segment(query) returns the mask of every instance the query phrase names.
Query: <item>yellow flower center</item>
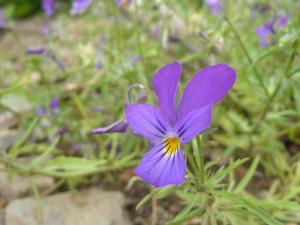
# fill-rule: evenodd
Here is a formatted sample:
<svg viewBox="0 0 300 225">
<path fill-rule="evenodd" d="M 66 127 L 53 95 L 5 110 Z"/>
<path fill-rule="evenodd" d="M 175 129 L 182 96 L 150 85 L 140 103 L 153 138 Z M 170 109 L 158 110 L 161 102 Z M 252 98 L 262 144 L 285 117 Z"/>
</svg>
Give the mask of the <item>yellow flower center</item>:
<svg viewBox="0 0 300 225">
<path fill-rule="evenodd" d="M 180 143 L 180 139 L 177 137 L 169 137 L 165 140 L 164 144 L 165 143 L 164 149 L 165 149 L 167 154 L 172 155 L 176 153 L 179 148 Z"/>
</svg>

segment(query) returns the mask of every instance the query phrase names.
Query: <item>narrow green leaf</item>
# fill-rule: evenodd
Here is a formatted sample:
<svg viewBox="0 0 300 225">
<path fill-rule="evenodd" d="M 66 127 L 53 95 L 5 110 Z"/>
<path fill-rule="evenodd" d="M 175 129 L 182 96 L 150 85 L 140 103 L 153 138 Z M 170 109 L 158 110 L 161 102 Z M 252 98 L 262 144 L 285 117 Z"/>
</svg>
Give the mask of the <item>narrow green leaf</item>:
<svg viewBox="0 0 300 225">
<path fill-rule="evenodd" d="M 236 187 L 233 192 L 238 193 L 244 190 L 252 178 L 255 172 L 257 167 L 260 160 L 260 158 L 261 157 L 257 156 L 252 163 L 250 167 L 247 172 L 239 183 Z"/>
<path fill-rule="evenodd" d="M 216 195 L 219 195 L 218 194 L 225 198 L 226 198 L 231 201 L 239 204 L 245 208 L 250 212 L 258 217 L 267 224 L 270 225 L 282 225 L 282 223 L 281 223 L 270 215 L 263 209 L 256 205 L 256 204 L 245 198 L 244 198 L 238 194 L 220 191 L 221 192 L 215 192 Z"/>
</svg>

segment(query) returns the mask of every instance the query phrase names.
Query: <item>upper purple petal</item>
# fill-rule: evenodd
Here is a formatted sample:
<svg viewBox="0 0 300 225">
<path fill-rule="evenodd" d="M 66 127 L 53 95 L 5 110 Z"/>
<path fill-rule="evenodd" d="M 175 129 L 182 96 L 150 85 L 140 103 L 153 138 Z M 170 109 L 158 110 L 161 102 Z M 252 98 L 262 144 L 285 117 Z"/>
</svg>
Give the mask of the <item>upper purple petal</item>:
<svg viewBox="0 0 300 225">
<path fill-rule="evenodd" d="M 155 186 L 156 187 L 160 187 L 168 185 L 178 185 L 183 183 L 185 175 L 186 169 L 185 159 L 180 147 L 175 154 L 169 155 L 164 148 L 163 142 L 160 144 L 155 146 L 148 151 L 144 156 L 142 160 L 138 166 L 134 171 L 140 177 L 147 182 Z"/>
<path fill-rule="evenodd" d="M 223 99 L 223 98 L 232 87 L 236 79 L 236 74 L 235 70 L 225 64 L 219 64 L 215 65 L 206 67 L 197 73 L 191 80 L 187 85 L 181 99 L 178 109 L 177 114 L 177 118 L 180 120 L 191 112 L 200 108 L 207 105 L 214 104 L 218 102 Z"/>
<path fill-rule="evenodd" d="M 183 145 L 187 143 L 191 140 L 197 135 L 201 134 L 204 131 L 209 127 L 211 123 L 212 105 L 206 105 L 208 106 L 201 107 L 201 108 L 194 111 L 192 111 L 187 115 L 181 119 L 176 122 L 175 127 L 176 132 L 180 137 L 182 141 Z"/>
<path fill-rule="evenodd" d="M 76 14 L 83 13 L 92 2 L 92 0 L 73 0 L 72 4 L 71 13 L 72 15 Z"/>
<path fill-rule="evenodd" d="M 147 104 L 141 104 L 138 103 L 134 104 L 128 105 L 125 111 L 125 115 L 128 123 L 131 128 L 132 128 L 134 132 L 140 135 L 153 141 L 161 141 L 164 137 L 166 133 L 169 128 L 169 124 L 160 111 L 157 110 L 154 106 Z"/>
<path fill-rule="evenodd" d="M 181 64 L 175 61 L 173 63 L 165 65 L 165 66 L 159 69 L 153 77 L 152 80 L 152 85 L 158 99 L 158 104 L 163 114 L 166 116 L 170 123 L 172 123 L 175 121 L 176 117 L 175 111 L 176 93 L 180 78 L 181 72 Z"/>
</svg>

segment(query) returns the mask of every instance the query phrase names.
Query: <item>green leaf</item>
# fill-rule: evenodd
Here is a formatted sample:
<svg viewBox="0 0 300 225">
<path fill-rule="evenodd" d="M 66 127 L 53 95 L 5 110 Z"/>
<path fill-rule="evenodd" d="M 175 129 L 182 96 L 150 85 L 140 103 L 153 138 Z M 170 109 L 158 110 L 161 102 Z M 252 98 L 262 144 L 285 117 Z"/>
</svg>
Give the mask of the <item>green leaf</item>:
<svg viewBox="0 0 300 225">
<path fill-rule="evenodd" d="M 245 198 L 244 198 L 238 194 L 220 191 L 218 192 L 213 192 L 217 195 L 219 195 L 235 203 L 239 204 L 245 208 L 250 212 L 258 217 L 267 224 L 270 225 L 282 225 L 282 223 L 281 223 L 270 215 L 263 209 L 256 205 L 256 204 Z"/>
<path fill-rule="evenodd" d="M 297 89 L 296 85 L 293 85 L 293 95 L 295 107 L 298 115 L 300 118 L 300 90 L 299 86 Z"/>
<path fill-rule="evenodd" d="M 234 191 L 236 193 L 238 193 L 245 189 L 245 188 L 248 184 L 252 178 L 255 172 L 257 167 L 260 160 L 260 158 L 261 157 L 257 156 L 252 163 L 250 167 L 247 172 L 239 183 L 236 187 Z"/>
</svg>

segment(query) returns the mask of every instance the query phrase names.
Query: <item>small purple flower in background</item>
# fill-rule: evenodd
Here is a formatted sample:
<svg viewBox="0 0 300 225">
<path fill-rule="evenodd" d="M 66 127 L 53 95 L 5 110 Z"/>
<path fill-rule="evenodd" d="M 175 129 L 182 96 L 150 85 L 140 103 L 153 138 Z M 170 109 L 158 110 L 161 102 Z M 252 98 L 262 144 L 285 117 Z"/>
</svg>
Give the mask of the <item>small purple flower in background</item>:
<svg viewBox="0 0 300 225">
<path fill-rule="evenodd" d="M 40 31 L 45 37 L 49 37 L 51 32 L 51 29 L 49 25 L 45 25 L 40 28 Z"/>
<path fill-rule="evenodd" d="M 30 48 L 26 49 L 26 54 L 29 55 L 42 55 L 45 51 L 47 49 L 40 47 L 42 48 Z"/>
<path fill-rule="evenodd" d="M 205 0 L 205 2 L 210 8 L 212 14 L 217 15 L 221 13 L 222 11 L 222 5 L 220 1 L 221 0 Z"/>
<path fill-rule="evenodd" d="M 158 99 L 158 103 L 159 109 L 149 104 L 134 103 L 128 106 L 125 111 L 126 119 L 129 126 L 135 133 L 148 139 L 154 146 L 146 153 L 138 166 L 135 170 L 135 173 L 147 182 L 157 187 L 168 185 L 178 185 L 184 182 L 186 170 L 185 158 L 181 149 L 181 144 L 186 144 L 191 141 L 194 137 L 202 133 L 210 126 L 211 120 L 212 110 L 215 104 L 222 100 L 223 98 L 232 87 L 236 79 L 236 72 L 225 64 L 220 64 L 206 67 L 198 72 L 187 85 L 179 103 L 176 103 L 176 94 L 181 74 L 181 65 L 176 61 L 161 68 L 152 78 L 152 85 Z"/>
<path fill-rule="evenodd" d="M 256 28 L 256 33 L 260 38 L 260 42 L 259 40 L 260 46 L 265 47 L 275 42 L 274 35 L 279 32 L 278 26 L 282 28 L 286 26 L 288 22 L 289 18 L 287 15 L 277 18 L 273 18 L 262 25 Z"/>
<path fill-rule="evenodd" d="M 43 116 L 47 114 L 47 109 L 43 107 L 40 107 L 36 109 L 36 113 L 40 115 L 41 116 Z"/>
<path fill-rule="evenodd" d="M 52 16 L 55 12 L 55 0 L 43 0 L 42 5 L 42 7 L 44 11 L 46 16 Z"/>
<path fill-rule="evenodd" d="M 64 127 L 65 128 L 60 128 L 62 129 L 58 130 L 57 135 L 61 136 L 62 137 L 68 132 L 68 128 Z"/>
<path fill-rule="evenodd" d="M 120 8 L 122 6 L 123 2 L 122 0 L 115 0 L 115 3 L 116 7 Z"/>
<path fill-rule="evenodd" d="M 289 18 L 289 16 L 287 15 L 283 15 L 285 16 L 281 16 L 278 20 L 278 22 L 281 27 L 285 27 L 287 25 Z"/>
<path fill-rule="evenodd" d="M 3 10 L 4 9 L 0 8 L 0 30 L 5 28 L 5 18 L 3 14 Z"/>
<path fill-rule="evenodd" d="M 60 101 L 59 99 L 55 97 L 55 98 L 52 99 L 49 104 L 50 109 L 54 112 L 57 113 L 60 111 Z"/>
<path fill-rule="evenodd" d="M 131 60 L 131 64 L 132 62 L 133 64 L 141 60 L 141 56 L 139 55 L 134 56 Z"/>
<path fill-rule="evenodd" d="M 73 0 L 72 5 L 71 11 L 71 15 L 79 14 L 84 12 L 92 2 L 92 0 Z"/>
</svg>

